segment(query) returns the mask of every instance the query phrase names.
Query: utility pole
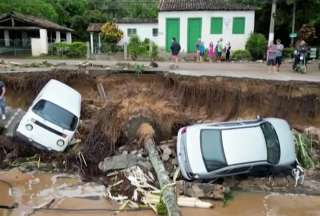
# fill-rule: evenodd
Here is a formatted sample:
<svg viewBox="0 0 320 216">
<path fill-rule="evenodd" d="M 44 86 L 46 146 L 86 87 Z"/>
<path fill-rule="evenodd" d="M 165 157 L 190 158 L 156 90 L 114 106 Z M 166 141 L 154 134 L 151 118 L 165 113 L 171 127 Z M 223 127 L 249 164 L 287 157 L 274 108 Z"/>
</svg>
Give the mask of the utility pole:
<svg viewBox="0 0 320 216">
<path fill-rule="evenodd" d="M 293 9 L 292 24 L 292 33 L 296 32 L 295 31 L 295 27 L 296 13 L 296 1 L 294 0 L 293 5 Z M 295 46 L 294 45 L 294 37 L 291 37 L 291 47 Z"/>
<path fill-rule="evenodd" d="M 272 0 L 272 7 L 270 21 L 269 36 L 268 41 L 268 45 L 272 42 L 274 41 L 274 33 L 275 23 L 275 19 L 274 21 L 276 14 L 276 0 Z"/>
</svg>

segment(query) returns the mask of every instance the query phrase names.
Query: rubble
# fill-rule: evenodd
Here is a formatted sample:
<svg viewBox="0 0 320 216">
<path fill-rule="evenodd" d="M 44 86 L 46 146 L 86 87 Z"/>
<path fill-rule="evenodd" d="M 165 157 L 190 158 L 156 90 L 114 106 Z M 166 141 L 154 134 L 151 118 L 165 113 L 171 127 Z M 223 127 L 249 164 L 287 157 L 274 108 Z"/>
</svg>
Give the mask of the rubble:
<svg viewBox="0 0 320 216">
<path fill-rule="evenodd" d="M 177 193 L 186 196 L 200 198 L 212 199 L 219 200 L 223 200 L 224 198 L 224 194 L 228 192 L 229 192 L 229 188 L 219 184 L 202 183 L 192 182 L 183 181 L 180 181 L 176 182 L 176 187 Z"/>
<path fill-rule="evenodd" d="M 123 154 L 121 155 L 114 156 L 112 157 L 108 157 L 104 159 L 104 161 L 99 163 L 99 169 L 103 171 L 104 172 L 108 172 L 118 170 L 122 170 L 136 166 L 140 166 L 147 169 L 151 169 L 151 165 L 145 158 L 137 156 L 136 154 Z"/>
</svg>

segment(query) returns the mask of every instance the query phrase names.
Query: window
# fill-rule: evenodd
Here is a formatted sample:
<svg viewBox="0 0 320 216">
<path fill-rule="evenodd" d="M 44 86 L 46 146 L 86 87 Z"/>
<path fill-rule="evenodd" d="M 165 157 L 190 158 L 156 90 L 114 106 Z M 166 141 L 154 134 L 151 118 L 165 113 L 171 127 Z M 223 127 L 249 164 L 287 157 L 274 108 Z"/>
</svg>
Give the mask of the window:
<svg viewBox="0 0 320 216">
<path fill-rule="evenodd" d="M 63 128 L 67 130 L 73 131 L 76 127 L 78 120 L 78 118 L 70 112 L 55 104 L 51 102 L 44 100 L 40 100 L 32 109 L 33 112 L 41 117 L 46 120 Z"/>
<path fill-rule="evenodd" d="M 223 18 L 221 17 L 212 17 L 211 20 L 211 34 L 222 34 L 223 32 Z"/>
<path fill-rule="evenodd" d="M 137 34 L 137 30 L 134 28 L 129 28 L 128 27 L 127 32 L 128 37 L 130 37 Z"/>
<path fill-rule="evenodd" d="M 223 147 L 222 145 L 221 134 L 220 130 L 201 130 L 201 149 L 204 161 L 205 164 L 208 171 L 213 171 L 226 166 L 226 162 Z"/>
<path fill-rule="evenodd" d="M 276 164 L 279 162 L 280 158 L 280 146 L 277 134 L 272 125 L 268 122 L 261 124 L 261 128 L 263 132 L 265 138 L 267 150 L 267 158 L 268 162 L 272 164 Z"/>
<path fill-rule="evenodd" d="M 158 28 L 154 28 L 153 27 L 152 32 L 153 37 L 157 37 L 158 35 Z"/>
<path fill-rule="evenodd" d="M 234 17 L 233 20 L 233 34 L 244 34 L 245 32 L 245 18 L 243 17 Z"/>
</svg>

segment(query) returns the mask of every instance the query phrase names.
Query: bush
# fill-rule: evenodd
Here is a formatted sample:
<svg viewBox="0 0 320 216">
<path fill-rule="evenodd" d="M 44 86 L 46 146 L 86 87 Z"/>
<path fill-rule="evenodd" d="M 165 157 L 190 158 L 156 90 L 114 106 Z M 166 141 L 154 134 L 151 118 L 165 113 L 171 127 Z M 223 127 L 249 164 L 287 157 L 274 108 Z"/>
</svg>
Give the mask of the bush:
<svg viewBox="0 0 320 216">
<path fill-rule="evenodd" d="M 251 55 L 248 50 L 235 50 L 232 54 L 232 59 L 236 61 L 241 60 L 249 60 L 251 59 Z"/>
<path fill-rule="evenodd" d="M 123 37 L 123 33 L 118 27 L 115 23 L 111 22 L 106 22 L 101 28 L 102 38 L 107 42 L 111 43 L 115 43 L 115 44 L 119 42 L 122 38 Z"/>
<path fill-rule="evenodd" d="M 266 51 L 267 45 L 267 41 L 266 37 L 262 34 L 256 33 L 252 34 L 251 35 L 246 43 L 246 50 L 248 50 L 254 60 L 263 59 L 264 56 Z"/>
<path fill-rule="evenodd" d="M 130 56 L 132 60 L 136 60 L 137 58 L 141 56 L 144 57 L 150 57 L 151 59 L 155 59 L 158 57 L 159 53 L 158 47 L 148 39 L 143 40 L 145 41 L 140 41 L 139 37 L 135 35 L 130 38 L 128 46 L 128 51 Z M 152 51 L 150 54 L 150 44 L 152 44 Z"/>
<path fill-rule="evenodd" d="M 154 43 L 152 43 L 152 49 L 151 56 L 150 56 L 152 60 L 153 60 L 157 59 L 159 55 L 159 51 L 158 46 Z"/>
<path fill-rule="evenodd" d="M 288 58 L 293 58 L 294 50 L 294 48 L 284 48 L 283 53 L 283 57 Z"/>
<path fill-rule="evenodd" d="M 141 42 L 139 38 L 140 37 L 133 35 L 135 36 L 130 37 L 129 43 L 128 46 L 128 51 L 130 55 L 132 60 L 136 60 L 138 57 L 143 51 L 141 48 Z"/>
<path fill-rule="evenodd" d="M 69 45 L 69 49 L 67 53 L 66 54 L 67 57 L 85 57 L 87 52 L 87 48 L 86 43 L 82 42 L 74 42 L 70 44 Z"/>
<path fill-rule="evenodd" d="M 87 48 L 86 43 L 82 42 L 75 42 L 71 43 L 63 42 L 59 42 L 61 43 L 56 43 L 51 46 L 53 47 L 50 47 L 50 52 L 52 55 L 61 56 L 72 57 L 74 58 L 85 57 L 87 52 Z"/>
</svg>

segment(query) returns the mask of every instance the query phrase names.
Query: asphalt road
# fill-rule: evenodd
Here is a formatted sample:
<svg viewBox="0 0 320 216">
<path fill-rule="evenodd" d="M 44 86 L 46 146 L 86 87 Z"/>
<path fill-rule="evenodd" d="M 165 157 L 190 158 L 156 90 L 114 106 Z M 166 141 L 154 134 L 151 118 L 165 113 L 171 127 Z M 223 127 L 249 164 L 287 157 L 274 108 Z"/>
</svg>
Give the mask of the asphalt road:
<svg viewBox="0 0 320 216">
<path fill-rule="evenodd" d="M 193 63 L 179 62 L 178 67 L 173 69 L 171 62 L 159 62 L 158 70 L 172 72 L 178 74 L 194 76 L 221 76 L 241 78 L 245 77 L 246 78 L 262 79 L 286 81 L 295 80 L 316 82 L 320 82 L 320 71 L 318 67 L 319 62 L 314 62 L 308 65 L 308 72 L 305 74 L 294 73 L 291 68 L 291 63 L 284 63 L 281 67 L 280 72 L 269 72 L 268 68 L 265 63 L 248 62 L 236 63 L 235 62 L 229 63 Z M 87 60 L 63 60 L 41 59 L 5 59 L 6 62 L 13 62 L 19 64 L 30 64 L 36 62 L 41 62 L 45 60 L 52 64 L 58 64 L 65 63 L 64 67 L 72 67 L 81 64 Z M 14 70 L 10 67 L 5 67 L 0 65 L 0 72 L 17 72 L 40 71 L 44 71 L 45 68 L 25 68 L 18 66 Z M 114 61 L 94 60 L 90 60 L 90 62 L 96 65 L 113 66 L 120 62 L 124 63 L 125 61 Z M 149 62 L 134 62 L 126 61 L 133 64 L 144 64 L 148 66 Z"/>
</svg>

